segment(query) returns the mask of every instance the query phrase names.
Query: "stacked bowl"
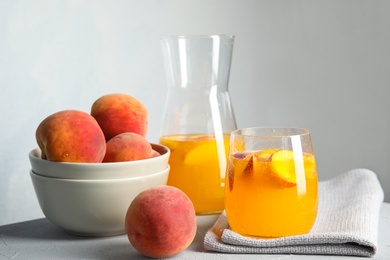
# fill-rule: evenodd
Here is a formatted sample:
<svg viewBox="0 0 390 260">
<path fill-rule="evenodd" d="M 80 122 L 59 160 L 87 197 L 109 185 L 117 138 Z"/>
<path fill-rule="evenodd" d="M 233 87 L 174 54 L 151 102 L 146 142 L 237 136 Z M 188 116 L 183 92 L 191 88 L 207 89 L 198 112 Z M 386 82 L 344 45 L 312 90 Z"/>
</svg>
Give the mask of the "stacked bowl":
<svg viewBox="0 0 390 260">
<path fill-rule="evenodd" d="M 142 191 L 154 186 L 166 184 L 169 172 L 168 160 L 171 152 L 167 147 L 157 144 L 151 144 L 153 149 L 160 153 L 160 156 L 141 160 L 124 162 L 104 163 L 68 163 L 48 161 L 40 158 L 40 149 L 36 148 L 29 153 L 31 167 L 30 174 L 36 195 L 42 211 L 48 220 L 69 233 L 84 236 L 104 236 L 117 235 L 125 233 L 125 216 L 128 208 L 133 199 Z"/>
</svg>

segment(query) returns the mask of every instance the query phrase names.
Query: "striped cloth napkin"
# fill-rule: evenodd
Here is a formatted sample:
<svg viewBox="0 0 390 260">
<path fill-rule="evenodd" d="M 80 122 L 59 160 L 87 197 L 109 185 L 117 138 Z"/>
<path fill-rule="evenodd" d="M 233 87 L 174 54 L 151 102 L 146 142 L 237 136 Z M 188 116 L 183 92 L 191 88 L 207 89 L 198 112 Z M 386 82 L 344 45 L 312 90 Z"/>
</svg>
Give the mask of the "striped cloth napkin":
<svg viewBox="0 0 390 260">
<path fill-rule="evenodd" d="M 377 239 L 380 208 L 384 198 L 384 193 L 375 173 L 366 169 L 354 169 L 326 181 L 319 182 L 319 202 L 317 218 L 313 227 L 309 234 L 270 239 L 252 238 L 239 235 L 230 229 L 225 213 L 222 213 L 214 225 L 206 234 L 204 240 L 204 246 L 206 250 L 213 251 L 231 253 L 276 254 L 294 254 L 343 255 L 371 257 L 377 252 Z"/>
</svg>

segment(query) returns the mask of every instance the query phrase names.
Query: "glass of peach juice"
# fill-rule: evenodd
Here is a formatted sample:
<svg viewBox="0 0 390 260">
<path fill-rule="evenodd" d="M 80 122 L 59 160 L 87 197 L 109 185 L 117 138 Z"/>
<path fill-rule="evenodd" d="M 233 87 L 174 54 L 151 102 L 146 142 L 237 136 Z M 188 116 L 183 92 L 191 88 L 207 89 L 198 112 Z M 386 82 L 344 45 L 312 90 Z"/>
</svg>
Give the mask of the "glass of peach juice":
<svg viewBox="0 0 390 260">
<path fill-rule="evenodd" d="M 318 184 L 316 164 L 310 133 L 307 129 L 295 128 L 254 127 L 234 130 L 231 134 L 229 152 L 225 182 L 225 211 L 231 229 L 235 232 L 244 236 L 270 238 L 289 236 L 309 233 L 314 223 L 317 215 L 318 199 Z"/>
</svg>

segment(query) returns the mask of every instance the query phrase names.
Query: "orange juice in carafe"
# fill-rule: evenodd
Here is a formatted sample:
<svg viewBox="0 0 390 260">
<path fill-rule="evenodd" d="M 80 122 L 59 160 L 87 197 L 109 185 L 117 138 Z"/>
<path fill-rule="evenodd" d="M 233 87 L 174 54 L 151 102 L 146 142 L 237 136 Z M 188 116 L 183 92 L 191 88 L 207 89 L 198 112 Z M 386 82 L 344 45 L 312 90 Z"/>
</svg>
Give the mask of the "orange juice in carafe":
<svg viewBox="0 0 390 260">
<path fill-rule="evenodd" d="M 170 148 L 171 152 L 169 163 L 171 167 L 167 184 L 177 187 L 186 193 L 193 203 L 197 214 L 199 215 L 216 213 L 221 212 L 224 208 L 224 197 L 225 175 L 226 164 L 229 147 L 229 135 L 225 134 L 221 140 L 217 140 L 213 135 L 201 135 L 193 134 L 191 135 L 174 135 L 161 137 L 160 143 Z"/>
<path fill-rule="evenodd" d="M 163 37 L 161 41 L 168 88 L 166 98 L 160 134 L 160 143 L 169 147 L 171 151 L 170 160 L 170 171 L 167 185 L 175 186 L 185 192 L 192 201 L 198 215 L 215 214 L 222 212 L 224 208 L 224 182 L 230 132 L 236 129 L 236 124 L 228 90 L 228 84 L 234 39 L 233 35 L 185 35 Z"/>
</svg>

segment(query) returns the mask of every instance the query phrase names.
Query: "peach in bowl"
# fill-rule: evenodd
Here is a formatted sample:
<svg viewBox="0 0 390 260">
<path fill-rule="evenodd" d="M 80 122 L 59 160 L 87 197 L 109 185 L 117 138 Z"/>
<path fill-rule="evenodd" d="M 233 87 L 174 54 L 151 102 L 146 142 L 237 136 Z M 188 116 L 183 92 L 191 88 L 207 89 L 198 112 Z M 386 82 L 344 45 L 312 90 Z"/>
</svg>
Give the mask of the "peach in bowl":
<svg viewBox="0 0 390 260">
<path fill-rule="evenodd" d="M 165 146 L 158 144 L 151 143 L 152 148 L 161 155 L 146 159 L 122 162 L 102 163 L 81 163 L 57 162 L 41 159 L 41 151 L 38 147 L 29 152 L 29 159 L 32 167 L 32 171 L 40 175 L 54 178 L 75 179 L 111 179 L 133 177 L 145 175 L 166 169 L 171 151 Z"/>
<path fill-rule="evenodd" d="M 30 170 L 30 174 L 37 198 L 42 211 L 48 220 L 65 231 L 72 234 L 84 236 L 107 236 L 125 234 L 125 218 L 127 210 L 133 199 L 141 192 L 151 187 L 166 184 L 169 171 L 169 164 L 165 169 L 148 175 L 116 179 L 101 179 L 89 180 L 53 178 L 39 175 Z"/>
</svg>

